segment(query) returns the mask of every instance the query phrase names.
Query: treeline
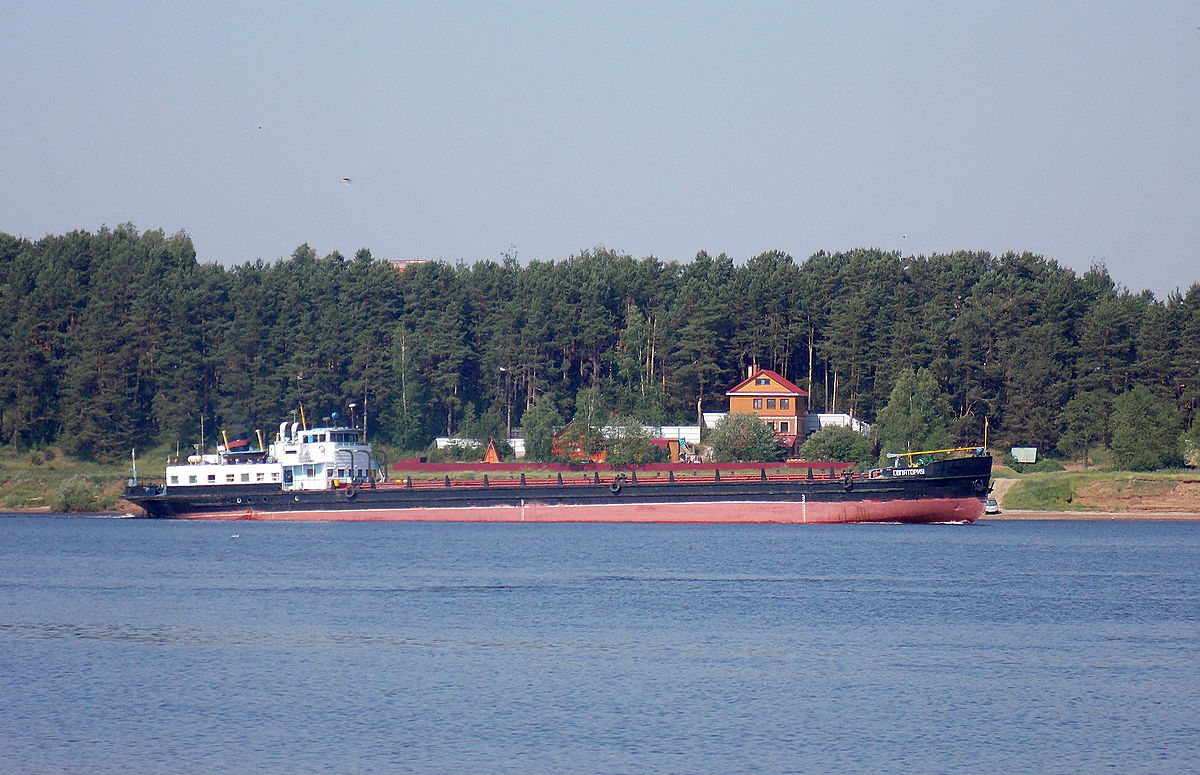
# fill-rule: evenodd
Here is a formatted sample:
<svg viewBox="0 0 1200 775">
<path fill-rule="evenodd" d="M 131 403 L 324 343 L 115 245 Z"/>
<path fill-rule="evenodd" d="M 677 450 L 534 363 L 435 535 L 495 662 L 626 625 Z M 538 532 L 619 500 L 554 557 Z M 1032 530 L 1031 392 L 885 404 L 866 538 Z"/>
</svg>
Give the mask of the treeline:
<svg viewBox="0 0 1200 775">
<path fill-rule="evenodd" d="M 302 404 L 310 419 L 354 405 L 359 425 L 365 412 L 372 437 L 417 450 L 439 434 L 502 435 L 538 400 L 570 419 L 582 391 L 608 415 L 635 416 L 648 424 L 695 422 L 697 409 L 724 410 L 724 392 L 758 363 L 811 390 L 811 410 L 845 411 L 872 421 L 905 367 L 927 367 L 953 407 L 952 434 L 965 443 L 980 443 L 988 417 L 992 442 L 1054 448 L 1064 430 L 1063 408 L 1076 396 L 1109 397 L 1140 386 L 1173 411 L 1183 429 L 1193 424 L 1200 395 L 1200 283 L 1165 300 L 1116 287 L 1102 266 L 1080 276 L 1039 255 L 965 252 L 919 258 L 872 250 L 814 255 L 799 264 L 786 254 L 769 251 L 737 266 L 728 256 L 702 253 L 686 264 L 634 258 L 600 248 L 557 261 L 410 264 L 402 273 L 364 249 L 351 258 L 299 246 L 289 259 L 227 268 L 198 262 L 189 237 L 122 226 L 93 233 L 79 231 L 32 241 L 0 233 L 0 317 L 0 434 L 14 449 L 56 443 L 72 454 L 104 458 L 156 443 L 189 447 L 200 440 L 202 416 L 210 444 L 216 431 L 270 431 Z"/>
</svg>

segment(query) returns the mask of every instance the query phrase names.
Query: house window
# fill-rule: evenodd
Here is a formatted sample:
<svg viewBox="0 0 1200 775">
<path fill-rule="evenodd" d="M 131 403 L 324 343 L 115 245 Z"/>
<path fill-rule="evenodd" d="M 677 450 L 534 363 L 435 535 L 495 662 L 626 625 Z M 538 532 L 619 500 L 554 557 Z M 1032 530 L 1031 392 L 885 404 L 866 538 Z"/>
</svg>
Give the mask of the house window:
<svg viewBox="0 0 1200 775">
<path fill-rule="evenodd" d="M 786 398 L 780 398 L 779 401 L 779 409 L 790 409 L 790 399 Z"/>
<path fill-rule="evenodd" d="M 755 380 L 755 384 L 760 386 L 765 385 L 770 385 L 770 380 L 764 377 L 760 377 Z"/>
<path fill-rule="evenodd" d="M 762 409 L 762 398 L 753 398 L 753 409 Z"/>
<path fill-rule="evenodd" d="M 775 421 L 768 421 L 768 424 L 773 432 L 776 430 L 776 425 Z"/>
<path fill-rule="evenodd" d="M 766 401 L 766 409 L 774 409 L 776 406 L 776 399 L 768 398 Z"/>
<path fill-rule="evenodd" d="M 786 421 L 780 421 L 779 426 L 779 431 L 785 434 L 789 432 L 789 423 Z"/>
</svg>

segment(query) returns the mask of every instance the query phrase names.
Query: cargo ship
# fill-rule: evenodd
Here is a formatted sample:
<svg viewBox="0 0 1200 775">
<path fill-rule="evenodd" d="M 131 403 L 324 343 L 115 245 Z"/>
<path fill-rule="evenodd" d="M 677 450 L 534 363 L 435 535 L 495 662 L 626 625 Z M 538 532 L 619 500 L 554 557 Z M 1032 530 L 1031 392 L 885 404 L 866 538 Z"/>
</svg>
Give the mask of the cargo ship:
<svg viewBox="0 0 1200 775">
<path fill-rule="evenodd" d="M 972 523 L 982 515 L 990 483 L 992 459 L 984 448 L 960 448 L 894 455 L 894 465 L 862 471 L 847 463 L 810 462 L 701 464 L 647 464 L 642 466 L 501 464 L 395 464 L 386 475 L 359 428 L 339 426 L 335 420 L 329 425 L 310 429 L 284 422 L 269 447 L 225 443 L 213 454 L 202 453 L 168 463 L 162 481 L 128 480 L 124 498 L 152 518 L 231 520 L 471 522 L 748 523 L 787 524 L 858 523 Z"/>
</svg>

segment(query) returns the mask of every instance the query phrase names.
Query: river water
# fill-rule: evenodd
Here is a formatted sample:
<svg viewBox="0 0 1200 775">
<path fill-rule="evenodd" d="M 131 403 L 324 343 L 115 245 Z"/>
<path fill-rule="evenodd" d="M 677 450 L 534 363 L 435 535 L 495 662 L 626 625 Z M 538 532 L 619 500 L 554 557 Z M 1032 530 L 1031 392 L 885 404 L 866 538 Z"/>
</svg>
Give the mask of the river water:
<svg viewBox="0 0 1200 775">
<path fill-rule="evenodd" d="M 37 516 L 0 518 L 0 772 L 825 772 L 1200 772 L 1200 523 L 985 522 L 972 526 L 742 526 L 207 523 Z"/>
</svg>

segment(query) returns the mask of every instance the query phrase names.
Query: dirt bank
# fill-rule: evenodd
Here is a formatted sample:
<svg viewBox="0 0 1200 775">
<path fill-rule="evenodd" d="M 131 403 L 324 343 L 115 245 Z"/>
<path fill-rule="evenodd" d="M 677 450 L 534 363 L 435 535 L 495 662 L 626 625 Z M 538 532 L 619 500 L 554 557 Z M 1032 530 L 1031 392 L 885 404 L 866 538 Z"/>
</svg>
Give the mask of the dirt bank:
<svg viewBox="0 0 1200 775">
<path fill-rule="evenodd" d="M 1115 520 L 1175 520 L 1200 521 L 1200 478 L 1166 478 L 1123 475 L 1088 482 L 1077 489 L 1072 501 L 1080 510 L 1043 511 L 1039 510 L 1013 510 L 1005 507 L 1005 496 L 1020 479 L 994 478 L 992 495 L 1000 505 L 1001 515 L 987 515 L 985 519 L 1110 521 Z"/>
</svg>

